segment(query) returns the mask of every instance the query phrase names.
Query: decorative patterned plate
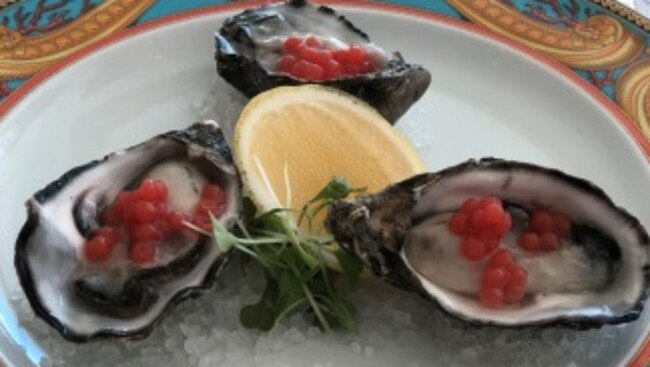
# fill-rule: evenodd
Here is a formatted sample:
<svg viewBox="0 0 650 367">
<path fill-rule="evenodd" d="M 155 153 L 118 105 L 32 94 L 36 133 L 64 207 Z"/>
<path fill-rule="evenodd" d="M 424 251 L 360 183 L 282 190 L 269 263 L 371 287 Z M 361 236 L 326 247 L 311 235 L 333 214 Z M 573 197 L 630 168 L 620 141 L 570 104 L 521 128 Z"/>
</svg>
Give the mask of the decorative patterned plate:
<svg viewBox="0 0 650 367">
<path fill-rule="evenodd" d="M 332 1 L 381 44 L 402 51 L 408 59 L 424 64 L 434 75 L 430 90 L 397 125 L 412 141 L 430 169 L 437 169 L 469 158 L 489 155 L 530 161 L 559 168 L 594 181 L 648 225 L 650 221 L 650 206 L 646 200 L 650 179 L 650 96 L 650 64 L 646 52 L 648 22 L 634 13 L 613 3 L 600 5 L 579 0 L 403 0 L 409 7 L 367 2 Z M 219 1 L 168 2 L 149 0 L 67 1 L 25 0 L 0 10 L 0 77 L 0 94 L 5 99 L 0 106 L 0 189 L 4 194 L 0 221 L 2 250 L 0 258 L 0 354 L 9 365 L 26 366 L 38 363 L 63 341 L 36 333 L 18 320 L 19 304 L 9 299 L 19 289 L 13 269 L 13 241 L 25 215 L 22 204 L 26 197 L 66 169 L 171 128 L 179 128 L 209 112 L 204 106 L 222 85 L 215 81 L 212 34 L 226 16 L 247 4 L 233 4 L 182 12 Z M 576 343 L 587 343 L 592 337 L 595 352 L 587 353 L 578 347 L 558 345 L 555 352 L 580 365 L 644 365 L 650 355 L 650 347 L 642 348 L 650 327 L 650 312 L 645 312 L 641 320 L 629 325 L 604 331 L 615 342 L 603 342 L 597 332 L 572 334 Z M 373 358 L 363 360 L 340 344 L 327 340 L 306 352 L 298 346 L 284 352 L 295 365 L 310 365 L 319 360 L 333 360 L 334 365 L 409 365 L 405 361 L 427 365 L 435 358 L 454 358 L 434 349 L 414 354 L 399 345 L 375 351 Z M 135 22 L 127 32 L 115 32 Z M 88 354 L 98 346 L 83 346 Z"/>
</svg>

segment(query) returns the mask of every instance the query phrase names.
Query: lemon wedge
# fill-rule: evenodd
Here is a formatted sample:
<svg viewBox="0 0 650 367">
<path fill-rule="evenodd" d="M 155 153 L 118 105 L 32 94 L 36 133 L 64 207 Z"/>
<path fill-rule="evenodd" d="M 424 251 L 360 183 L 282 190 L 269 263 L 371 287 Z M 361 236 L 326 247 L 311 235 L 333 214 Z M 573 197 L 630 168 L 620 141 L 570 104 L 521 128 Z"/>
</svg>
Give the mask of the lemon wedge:
<svg viewBox="0 0 650 367">
<path fill-rule="evenodd" d="M 390 184 L 422 172 L 424 166 L 415 150 L 406 139 L 378 113 L 364 102 L 346 93 L 330 88 L 313 85 L 294 87 L 279 87 L 258 95 L 250 101 L 244 109 L 235 127 L 233 144 L 235 161 L 240 171 L 244 187 L 261 211 L 267 211 L 276 208 L 291 208 L 300 210 L 306 202 L 312 198 L 335 176 L 343 177 L 354 187 L 364 187 L 370 192 L 378 191 Z"/>
</svg>

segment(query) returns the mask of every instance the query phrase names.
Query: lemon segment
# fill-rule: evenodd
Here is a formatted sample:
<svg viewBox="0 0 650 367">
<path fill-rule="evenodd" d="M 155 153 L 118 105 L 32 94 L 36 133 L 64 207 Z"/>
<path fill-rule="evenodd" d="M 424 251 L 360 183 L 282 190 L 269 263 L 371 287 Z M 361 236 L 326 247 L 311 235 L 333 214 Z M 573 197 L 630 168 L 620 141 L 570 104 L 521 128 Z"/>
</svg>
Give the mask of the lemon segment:
<svg viewBox="0 0 650 367">
<path fill-rule="evenodd" d="M 299 209 L 312 198 L 335 176 L 343 177 L 354 187 L 365 187 L 370 192 L 375 192 L 394 182 L 410 177 L 424 170 L 424 166 L 414 149 L 403 136 L 373 109 L 364 102 L 343 92 L 322 86 L 308 85 L 296 87 L 280 87 L 258 95 L 245 107 L 235 128 L 234 141 L 234 154 L 245 188 L 262 211 L 283 207 Z"/>
</svg>

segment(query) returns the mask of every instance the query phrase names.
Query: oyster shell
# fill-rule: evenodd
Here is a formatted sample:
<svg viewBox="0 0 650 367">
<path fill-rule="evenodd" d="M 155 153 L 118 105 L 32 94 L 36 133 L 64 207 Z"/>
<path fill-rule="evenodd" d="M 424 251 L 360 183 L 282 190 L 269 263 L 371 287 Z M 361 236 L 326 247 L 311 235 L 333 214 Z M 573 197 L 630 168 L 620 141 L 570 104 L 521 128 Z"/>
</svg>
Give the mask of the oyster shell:
<svg viewBox="0 0 650 367">
<path fill-rule="evenodd" d="M 82 342 L 101 337 L 129 336 L 134 338 L 147 336 L 174 305 L 211 285 L 215 275 L 225 264 L 228 254 L 221 252 L 211 238 L 201 235 L 173 237 L 165 251 L 159 250 L 156 263 L 143 265 L 130 263 L 119 253 L 106 263 L 96 264 L 85 258 L 82 247 L 93 231 L 99 227 L 99 214 L 114 201 L 120 191 L 135 187 L 144 179 L 154 177 L 165 182 L 169 188 L 169 205 L 183 209 L 194 204 L 198 188 L 206 183 L 217 183 L 227 192 L 228 200 L 220 221 L 227 227 L 231 226 L 240 210 L 240 184 L 229 150 L 216 123 L 196 123 L 185 130 L 169 132 L 125 150 L 72 169 L 33 195 L 27 203 L 28 218 L 17 239 L 15 249 L 15 267 L 22 287 L 35 313 L 71 341 Z"/>
<path fill-rule="evenodd" d="M 406 63 L 399 53 L 388 54 L 373 44 L 365 33 L 357 28 L 349 21 L 329 7 L 313 5 L 304 0 L 291 0 L 285 3 L 269 5 L 247 10 L 225 21 L 222 27 L 216 35 L 216 57 L 218 74 L 249 98 L 269 89 L 283 85 L 295 85 L 315 82 L 296 78 L 275 70 L 275 66 L 281 55 L 283 41 L 289 36 L 315 36 L 327 41 L 333 48 L 349 45 L 362 45 L 372 57 L 376 66 L 375 71 L 353 76 L 345 76 L 319 83 L 343 90 L 364 100 L 375 108 L 389 121 L 394 123 L 423 95 L 430 83 L 431 76 L 428 71 L 418 65 Z"/>
<path fill-rule="evenodd" d="M 357 254 L 376 275 L 398 287 L 416 292 L 437 304 L 451 315 L 475 324 L 505 326 L 560 325 L 583 329 L 633 321 L 639 317 L 648 296 L 650 275 L 650 241 L 647 233 L 638 220 L 622 208 L 616 206 L 602 190 L 588 181 L 554 170 L 525 163 L 487 158 L 477 161 L 472 160 L 436 173 L 422 174 L 389 187 L 381 193 L 335 203 L 328 214 L 327 227 L 343 247 Z M 529 275 L 525 298 L 518 304 L 495 309 L 482 306 L 478 300 L 476 286 L 487 260 L 472 263 L 460 258 L 458 248 L 459 238 L 451 235 L 447 227 L 447 219 L 468 197 L 491 196 L 501 199 L 513 218 L 512 232 L 521 231 L 521 223 L 532 210 L 542 207 L 567 213 L 573 223 L 572 235 L 562 245 L 561 249 L 552 253 L 528 254 L 516 246 L 516 237 L 511 233 L 502 239 L 502 246 L 508 247 Z"/>
</svg>

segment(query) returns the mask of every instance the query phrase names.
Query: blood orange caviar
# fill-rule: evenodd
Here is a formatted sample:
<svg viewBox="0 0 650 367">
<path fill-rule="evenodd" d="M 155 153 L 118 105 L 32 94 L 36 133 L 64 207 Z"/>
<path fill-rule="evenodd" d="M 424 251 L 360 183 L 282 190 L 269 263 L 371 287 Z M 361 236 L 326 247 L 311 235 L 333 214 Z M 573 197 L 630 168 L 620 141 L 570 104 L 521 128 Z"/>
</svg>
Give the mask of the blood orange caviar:
<svg viewBox="0 0 650 367">
<path fill-rule="evenodd" d="M 500 249 L 492 255 L 482 273 L 480 288 L 480 301 L 484 306 L 491 307 L 498 307 L 507 304 L 515 304 L 520 302 L 523 298 L 525 294 L 525 288 L 527 280 L 527 272 L 515 262 L 509 250 L 505 249 Z"/>
<path fill-rule="evenodd" d="M 547 252 L 554 251 L 560 248 L 562 239 L 566 239 L 570 235 L 572 225 L 568 216 L 562 213 L 558 213 L 543 209 L 538 209 L 532 212 L 527 226 L 527 230 L 518 240 L 519 246 L 523 249 L 530 252 Z"/>
<path fill-rule="evenodd" d="M 482 271 L 480 280 L 478 297 L 481 304 L 487 307 L 496 308 L 506 305 L 519 303 L 524 297 L 527 280 L 527 272 L 517 264 L 509 249 L 500 248 L 500 243 L 505 235 L 511 230 L 512 222 L 510 214 L 504 209 L 503 204 L 498 198 L 489 196 L 468 198 L 462 204 L 459 210 L 451 215 L 447 222 L 447 229 L 455 235 L 461 237 L 459 244 L 459 251 L 464 259 L 471 262 L 477 262 L 488 259 Z M 565 224 L 558 220 L 559 225 L 555 225 L 554 216 L 542 214 L 536 217 L 534 226 L 545 233 L 541 236 L 536 233 L 526 233 L 519 238 L 519 245 L 526 250 L 533 251 L 554 247 L 558 242 L 557 237 L 550 237 L 548 231 L 556 228 L 564 228 Z"/>
<path fill-rule="evenodd" d="M 498 198 L 492 197 L 484 197 L 482 198 L 470 198 L 464 201 L 460 210 L 452 215 L 447 223 L 448 228 L 450 232 L 458 236 L 462 237 L 460 248 L 461 253 L 467 260 L 474 261 L 479 261 L 491 253 L 499 247 L 499 243 L 505 234 L 510 230 L 511 224 L 511 219 L 509 214 L 504 210 L 501 202 Z"/>
<path fill-rule="evenodd" d="M 148 179 L 143 181 L 138 188 L 132 191 L 125 190 L 119 193 L 113 203 L 101 213 L 102 226 L 94 232 L 90 239 L 85 242 L 83 250 L 86 260 L 93 263 L 102 263 L 108 261 L 116 250 L 118 246 L 123 245 L 127 247 L 128 259 L 135 264 L 148 264 L 154 262 L 159 246 L 173 236 L 182 235 L 187 231 L 186 222 L 191 223 L 206 231 L 210 229 L 210 215 L 218 218 L 222 215 L 227 201 L 225 191 L 217 184 L 206 184 L 203 188 L 200 199 L 195 205 L 193 213 L 182 213 L 169 210 L 168 186 L 162 181 Z"/>
<path fill-rule="evenodd" d="M 344 76 L 352 76 L 373 71 L 373 67 L 368 53 L 364 47 L 357 45 L 353 45 L 344 48 L 330 49 L 320 40 L 316 37 L 312 36 L 302 38 L 295 36 L 290 36 L 283 42 L 282 49 L 283 54 L 276 65 L 276 70 L 294 77 L 311 81 L 319 81 L 335 79 Z"/>
</svg>

